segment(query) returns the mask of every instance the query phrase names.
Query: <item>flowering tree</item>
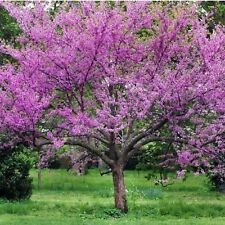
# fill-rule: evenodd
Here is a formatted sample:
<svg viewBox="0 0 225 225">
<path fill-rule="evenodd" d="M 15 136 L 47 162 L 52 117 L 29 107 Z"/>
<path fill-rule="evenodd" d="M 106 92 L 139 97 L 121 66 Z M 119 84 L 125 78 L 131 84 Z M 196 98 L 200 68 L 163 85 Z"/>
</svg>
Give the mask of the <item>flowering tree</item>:
<svg viewBox="0 0 225 225">
<path fill-rule="evenodd" d="M 225 40 L 222 26 L 217 28 L 213 34 L 209 35 L 203 21 L 199 21 L 196 15 L 196 9 L 189 5 L 185 7 L 181 5 L 161 8 L 156 6 L 151 11 L 151 4 L 142 2 L 110 5 L 106 3 L 78 3 L 71 6 L 63 5 L 58 13 L 52 16 L 47 13 L 39 3 L 33 9 L 16 7 L 12 4 L 2 3 L 12 16 L 16 18 L 23 32 L 19 39 L 20 47 L 16 49 L 1 45 L 1 50 L 15 58 L 18 62 L 13 65 L 5 65 L 0 71 L 0 103 L 0 130 L 10 132 L 11 141 L 25 141 L 36 146 L 51 144 L 58 148 L 65 144 L 79 146 L 102 159 L 111 168 L 112 172 L 115 194 L 115 207 L 124 212 L 128 212 L 123 171 L 128 159 L 146 144 L 157 141 L 170 143 L 181 152 L 188 151 L 198 156 L 210 154 L 215 151 L 214 143 L 223 141 L 221 135 L 224 131 L 225 114 L 225 81 L 224 77 L 225 63 L 224 45 Z"/>
</svg>

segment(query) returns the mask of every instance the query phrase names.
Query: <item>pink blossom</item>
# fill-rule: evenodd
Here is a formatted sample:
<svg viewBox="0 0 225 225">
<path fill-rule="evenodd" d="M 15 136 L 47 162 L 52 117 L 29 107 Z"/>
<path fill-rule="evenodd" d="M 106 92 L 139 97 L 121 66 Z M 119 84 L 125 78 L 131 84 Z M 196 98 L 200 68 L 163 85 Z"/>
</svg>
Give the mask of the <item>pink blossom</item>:
<svg viewBox="0 0 225 225">
<path fill-rule="evenodd" d="M 183 167 L 209 167 L 224 152 L 225 110 L 225 53 L 224 49 L 225 43 L 224 28 L 220 26 L 216 27 L 213 33 L 209 36 L 207 24 L 198 20 L 196 7 L 179 4 L 169 9 L 165 7 L 163 11 L 157 6 L 150 12 L 149 2 L 126 2 L 126 11 L 119 3 L 110 8 L 106 2 L 101 2 L 98 6 L 90 2 L 83 2 L 66 7 L 64 6 L 53 16 L 44 10 L 44 5 L 35 3 L 33 8 L 28 8 L 8 2 L 0 2 L 17 21 L 23 32 L 19 38 L 20 48 L 7 45 L 1 46 L 1 51 L 10 55 L 17 60 L 16 64 L 6 64 L 0 68 L 0 133 L 8 132 L 10 134 L 0 143 L 3 147 L 11 141 L 15 142 L 24 141 L 33 146 L 49 143 L 58 148 L 69 142 L 78 145 L 99 156 L 110 166 L 120 157 L 120 161 L 124 163 L 137 151 L 150 142 L 172 143 L 175 149 L 179 149 L 177 162 Z M 175 12 L 173 17 L 168 14 L 168 10 Z M 223 171 L 220 167 L 211 172 Z"/>
</svg>

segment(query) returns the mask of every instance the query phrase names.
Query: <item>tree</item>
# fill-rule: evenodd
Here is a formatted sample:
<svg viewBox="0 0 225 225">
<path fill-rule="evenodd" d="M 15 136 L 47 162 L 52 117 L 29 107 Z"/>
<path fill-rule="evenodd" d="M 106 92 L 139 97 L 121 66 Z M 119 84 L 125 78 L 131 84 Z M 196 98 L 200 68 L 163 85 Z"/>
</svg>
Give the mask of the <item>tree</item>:
<svg viewBox="0 0 225 225">
<path fill-rule="evenodd" d="M 14 43 L 15 45 L 15 41 L 16 37 L 20 34 L 20 30 L 14 18 L 12 18 L 6 10 L 2 7 L 0 7 L 0 39 L 3 40 L 8 43 Z M 9 61 L 12 60 L 9 55 L 4 54 L 0 54 L 0 65 L 2 65 L 5 61 Z"/>
<path fill-rule="evenodd" d="M 21 145 L 19 146 L 15 146 L 8 149 L 4 149 L 0 148 L 0 198 L 4 198 L 12 201 L 25 199 L 29 199 L 31 195 L 32 191 L 32 178 L 29 177 L 29 170 L 31 169 L 32 165 L 31 161 L 29 157 L 30 152 L 26 148 L 26 147 Z"/>
<path fill-rule="evenodd" d="M 40 4 L 36 4 L 34 8 L 21 7 L 8 3 L 1 3 L 17 20 L 23 32 L 19 39 L 21 47 L 17 48 L 6 46 L 0 49 L 17 60 L 18 64 L 8 65 L 1 69 L 0 82 L 1 89 L 0 106 L 1 130 L 11 132 L 14 138 L 13 142 L 20 141 L 27 141 L 35 147 L 49 144 L 53 144 L 57 148 L 63 145 L 71 145 L 78 146 L 99 157 L 111 168 L 115 193 L 115 207 L 124 212 L 128 211 L 123 171 L 128 159 L 138 152 L 144 145 L 154 142 L 170 143 L 181 152 L 187 148 L 194 154 L 210 153 L 213 142 L 221 140 L 221 134 L 224 130 L 225 109 L 224 48 L 225 40 L 222 27 L 217 27 L 213 34 L 209 35 L 206 26 L 203 21 L 198 20 L 195 7 L 190 4 L 180 4 L 162 7 L 155 5 L 153 10 L 150 3 L 117 3 L 113 6 L 107 3 L 87 3 L 81 2 L 68 7 L 65 3 L 56 15 L 49 15 Z"/>
<path fill-rule="evenodd" d="M 172 143 L 163 143 L 159 142 L 159 143 L 155 142 L 157 143 L 150 143 L 149 145 L 142 149 L 139 155 L 139 163 L 137 166 L 138 169 L 145 169 L 150 170 L 150 171 L 146 177 L 148 180 L 153 179 L 154 183 L 157 185 L 161 185 L 164 187 L 173 184 L 176 177 L 172 176 L 174 177 L 169 176 L 169 173 L 178 171 L 179 167 L 177 163 L 177 155 L 176 150 L 172 148 Z"/>
<path fill-rule="evenodd" d="M 206 2 L 201 2 L 200 7 L 202 7 L 203 10 L 202 10 L 204 14 L 204 9 L 208 14 L 209 12 L 209 15 L 207 19 L 208 26 L 210 31 L 211 31 L 214 29 L 216 24 L 221 24 L 225 25 L 225 2 L 223 1 L 204 1 Z"/>
</svg>

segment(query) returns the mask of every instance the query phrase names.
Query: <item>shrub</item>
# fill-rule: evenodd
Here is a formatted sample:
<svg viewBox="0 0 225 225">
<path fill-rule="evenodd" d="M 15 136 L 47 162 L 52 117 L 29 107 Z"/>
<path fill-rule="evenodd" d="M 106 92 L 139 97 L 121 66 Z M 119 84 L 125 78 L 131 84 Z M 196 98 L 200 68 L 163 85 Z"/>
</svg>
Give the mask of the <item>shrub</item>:
<svg viewBox="0 0 225 225">
<path fill-rule="evenodd" d="M 216 150 L 214 154 L 209 155 L 209 159 L 204 161 L 203 165 L 201 165 L 202 169 L 202 171 L 205 171 L 207 176 L 209 180 L 209 183 L 212 189 L 213 190 L 225 193 L 225 154 L 224 149 L 225 145 L 223 143 L 223 146 L 219 146 L 222 148 L 217 148 L 219 147 L 215 145 L 214 147 Z"/>
<path fill-rule="evenodd" d="M 211 165 L 211 167 L 207 174 L 207 175 L 209 178 L 211 184 L 214 190 L 222 192 L 225 192 L 225 166 L 221 164 L 222 165 Z"/>
<path fill-rule="evenodd" d="M 27 149 L 20 145 L 13 148 L 4 149 L 0 149 L 0 197 L 10 200 L 17 200 L 26 199 L 30 198 L 32 191 L 32 180 L 29 176 L 29 171 L 32 166 L 31 160 L 28 158 L 29 154 Z"/>
</svg>

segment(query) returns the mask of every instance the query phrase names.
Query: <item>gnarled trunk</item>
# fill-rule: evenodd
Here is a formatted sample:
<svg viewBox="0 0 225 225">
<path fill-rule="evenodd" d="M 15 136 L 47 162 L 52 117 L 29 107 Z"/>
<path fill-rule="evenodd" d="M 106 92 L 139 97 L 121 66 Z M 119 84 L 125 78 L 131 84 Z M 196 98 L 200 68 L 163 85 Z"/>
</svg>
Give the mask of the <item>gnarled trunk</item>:
<svg viewBox="0 0 225 225">
<path fill-rule="evenodd" d="M 126 195 L 126 191 L 124 177 L 123 170 L 123 166 L 116 164 L 112 167 L 112 172 L 114 188 L 115 207 L 116 208 L 121 210 L 122 212 L 127 213 L 128 211 Z"/>
</svg>

